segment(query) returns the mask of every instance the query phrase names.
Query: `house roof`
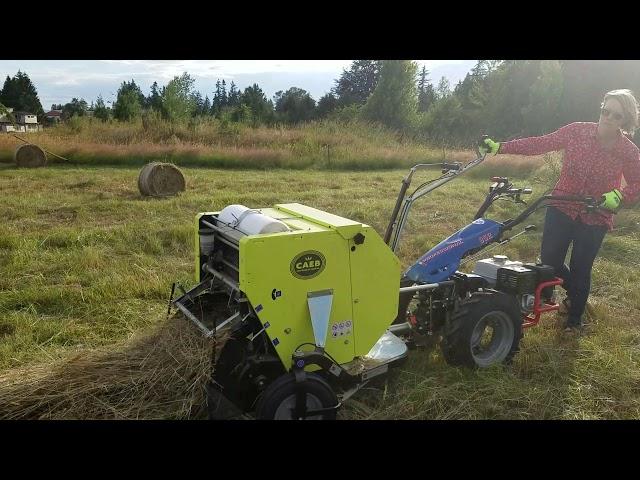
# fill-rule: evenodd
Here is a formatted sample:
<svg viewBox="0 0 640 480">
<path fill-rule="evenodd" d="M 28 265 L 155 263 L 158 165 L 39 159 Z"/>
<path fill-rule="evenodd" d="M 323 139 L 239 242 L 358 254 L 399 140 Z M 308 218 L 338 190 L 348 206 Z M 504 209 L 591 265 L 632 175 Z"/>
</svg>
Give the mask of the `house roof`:
<svg viewBox="0 0 640 480">
<path fill-rule="evenodd" d="M 46 117 L 59 117 L 62 115 L 62 111 L 60 110 L 53 110 L 51 111 L 46 113 L 45 116 Z"/>
</svg>

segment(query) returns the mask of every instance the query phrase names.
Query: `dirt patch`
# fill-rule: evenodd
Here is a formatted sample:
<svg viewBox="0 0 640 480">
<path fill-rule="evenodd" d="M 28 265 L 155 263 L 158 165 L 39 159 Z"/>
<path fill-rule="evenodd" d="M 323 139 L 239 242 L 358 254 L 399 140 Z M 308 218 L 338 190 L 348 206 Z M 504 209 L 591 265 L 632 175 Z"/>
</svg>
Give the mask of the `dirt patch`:
<svg viewBox="0 0 640 480">
<path fill-rule="evenodd" d="M 72 207 L 62 207 L 58 208 L 37 209 L 37 214 L 40 215 L 47 216 L 49 220 L 62 223 L 74 221 L 78 215 L 78 211 Z"/>
<path fill-rule="evenodd" d="M 15 326 L 11 324 L 5 323 L 0 323 L 0 338 L 2 338 L 11 335 L 15 332 Z"/>
</svg>

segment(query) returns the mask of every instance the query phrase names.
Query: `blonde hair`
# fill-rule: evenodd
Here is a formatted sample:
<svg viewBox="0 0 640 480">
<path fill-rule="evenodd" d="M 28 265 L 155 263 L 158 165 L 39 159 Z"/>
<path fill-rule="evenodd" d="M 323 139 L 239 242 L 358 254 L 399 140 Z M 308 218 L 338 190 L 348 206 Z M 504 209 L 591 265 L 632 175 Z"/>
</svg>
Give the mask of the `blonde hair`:
<svg viewBox="0 0 640 480">
<path fill-rule="evenodd" d="M 638 103 L 631 90 L 627 89 L 618 89 L 607 92 L 605 95 L 603 102 L 603 107 L 608 99 L 612 98 L 618 101 L 623 108 L 624 122 L 621 128 L 622 128 L 623 133 L 633 136 L 639 125 L 639 112 Z"/>
</svg>

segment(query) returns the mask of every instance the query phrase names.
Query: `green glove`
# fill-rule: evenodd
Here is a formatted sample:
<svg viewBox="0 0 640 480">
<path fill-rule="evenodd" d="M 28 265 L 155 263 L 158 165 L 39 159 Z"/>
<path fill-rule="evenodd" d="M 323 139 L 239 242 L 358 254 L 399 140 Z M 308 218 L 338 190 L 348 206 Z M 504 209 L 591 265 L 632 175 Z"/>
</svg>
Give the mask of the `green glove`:
<svg viewBox="0 0 640 480">
<path fill-rule="evenodd" d="M 495 155 L 498 153 L 500 146 L 500 142 L 496 142 L 488 137 L 484 136 L 479 143 L 478 149 L 481 154 L 485 155 L 488 153 Z"/>
<path fill-rule="evenodd" d="M 615 189 L 602 195 L 602 202 L 599 206 L 614 212 L 620 209 L 623 196 L 619 190 Z"/>
</svg>

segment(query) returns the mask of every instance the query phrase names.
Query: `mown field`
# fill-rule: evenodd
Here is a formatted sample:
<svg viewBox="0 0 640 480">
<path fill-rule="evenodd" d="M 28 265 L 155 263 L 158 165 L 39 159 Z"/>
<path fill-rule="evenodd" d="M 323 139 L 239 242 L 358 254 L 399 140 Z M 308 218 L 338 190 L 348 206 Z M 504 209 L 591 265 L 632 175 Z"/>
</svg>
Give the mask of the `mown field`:
<svg viewBox="0 0 640 480">
<path fill-rule="evenodd" d="M 136 188 L 140 159 L 101 165 L 98 158 L 69 165 L 57 163 L 41 169 L 18 169 L 8 162 L 10 139 L 4 138 L 0 147 L 5 162 L 0 164 L 0 378 L 19 379 L 21 373 L 45 364 L 63 365 L 85 352 L 125 346 L 145 332 L 163 327 L 172 282 L 193 283 L 193 218 L 196 212 L 216 210 L 234 202 L 257 208 L 285 202 L 299 202 L 372 225 L 383 234 L 406 168 L 336 170 L 316 165 L 304 170 L 287 168 L 204 168 L 182 163 L 188 190 L 175 198 L 143 199 Z M 340 413 L 343 419 L 609 419 L 640 417 L 640 294 L 636 286 L 640 280 L 640 209 L 624 210 L 617 218 L 617 230 L 607 236 L 593 271 L 593 283 L 586 332 L 580 337 L 562 335 L 556 314 L 548 315 L 539 327 L 527 330 L 513 365 L 476 371 L 447 367 L 438 350 L 412 350 L 409 361 L 386 381 L 354 396 Z M 549 189 L 557 174 L 557 158 L 495 157 L 473 172 L 443 187 L 415 205 L 398 253 L 404 267 L 447 235 L 469 222 L 485 195 L 491 175 L 507 173 L 519 183 L 534 186 L 534 197 Z M 534 232 L 493 253 L 503 253 L 522 260 L 536 261 L 542 232 Z M 512 216 L 520 208 L 505 202 L 492 207 L 489 216 L 501 220 Z M 201 410 L 163 409 L 164 418 L 202 418 Z M 68 137 L 56 144 L 49 133 L 44 147 L 73 158 L 73 151 L 59 151 Z M 456 160 L 472 160 L 472 152 L 457 152 Z M 532 217 L 530 223 L 543 224 L 541 212 Z M 438 174 L 423 172 L 420 179 Z M 143 409 L 135 418 L 147 418 Z"/>
</svg>

